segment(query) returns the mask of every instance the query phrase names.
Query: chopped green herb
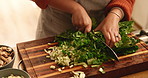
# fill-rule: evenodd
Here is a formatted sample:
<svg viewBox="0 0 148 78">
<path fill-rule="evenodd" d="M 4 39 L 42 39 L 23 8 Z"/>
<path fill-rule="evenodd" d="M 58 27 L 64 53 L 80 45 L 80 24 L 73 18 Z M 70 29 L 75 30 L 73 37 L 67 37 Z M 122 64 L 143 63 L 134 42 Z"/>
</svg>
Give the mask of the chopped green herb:
<svg viewBox="0 0 148 78">
<path fill-rule="evenodd" d="M 105 39 L 102 33 L 99 31 L 96 32 L 92 31 L 88 33 L 83 33 L 79 31 L 75 31 L 69 30 L 68 31 L 61 34 L 56 37 L 55 41 L 59 43 L 59 46 L 58 46 L 54 49 L 53 50 L 50 54 L 51 58 L 57 62 L 59 64 L 64 66 L 66 65 L 68 66 L 73 64 L 73 65 L 77 63 L 81 63 L 83 62 L 87 65 L 100 65 L 104 62 L 112 59 L 112 56 L 109 55 L 106 48 L 107 48 L 102 42 L 102 40 L 105 41 Z M 140 42 L 134 38 L 131 38 L 127 36 L 133 29 L 132 28 L 134 22 L 132 21 L 126 21 L 124 22 L 120 22 L 119 24 L 119 28 L 120 32 L 119 32 L 121 36 L 122 37 L 120 41 L 116 43 L 114 48 L 113 49 L 117 54 L 122 55 L 126 55 L 132 53 L 134 53 L 137 49 L 138 51 L 138 46 L 136 46 L 136 43 Z M 93 25 L 97 24 L 98 23 L 93 23 Z M 66 61 L 63 60 L 66 59 Z M 94 19 L 93 20 L 94 22 Z"/>
<path fill-rule="evenodd" d="M 91 67 L 99 67 L 101 65 L 91 65 Z"/>
</svg>

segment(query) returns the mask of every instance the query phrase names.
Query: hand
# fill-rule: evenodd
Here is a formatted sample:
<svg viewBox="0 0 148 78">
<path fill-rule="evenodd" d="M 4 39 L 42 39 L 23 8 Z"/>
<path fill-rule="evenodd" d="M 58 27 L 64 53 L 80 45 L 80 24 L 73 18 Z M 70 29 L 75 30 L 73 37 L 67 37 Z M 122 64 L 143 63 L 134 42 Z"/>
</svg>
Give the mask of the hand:
<svg viewBox="0 0 148 78">
<path fill-rule="evenodd" d="M 64 12 L 66 12 L 72 14 L 72 22 L 74 26 L 76 26 L 77 29 L 84 32 L 90 32 L 91 31 L 92 23 L 91 19 L 90 18 L 84 8 L 78 3 L 74 0 L 63 0 L 65 1 L 61 0 L 50 0 L 49 5 Z"/>
<path fill-rule="evenodd" d="M 92 22 L 90 17 L 89 17 L 87 13 L 84 9 L 85 8 L 82 8 L 78 10 L 73 13 L 72 14 L 72 22 L 74 26 L 76 26 L 77 29 L 81 31 L 86 33 L 91 31 L 92 26 Z"/>
<path fill-rule="evenodd" d="M 109 13 L 105 19 L 97 26 L 99 27 L 96 27 L 95 31 L 96 31 L 100 30 L 103 34 L 105 38 L 106 42 L 106 44 L 110 46 L 111 47 L 113 47 L 115 43 L 119 41 L 120 39 L 121 41 L 121 37 L 119 33 L 119 28 L 118 23 L 120 19 L 120 18 L 115 15 L 116 14 L 110 13 Z"/>
</svg>

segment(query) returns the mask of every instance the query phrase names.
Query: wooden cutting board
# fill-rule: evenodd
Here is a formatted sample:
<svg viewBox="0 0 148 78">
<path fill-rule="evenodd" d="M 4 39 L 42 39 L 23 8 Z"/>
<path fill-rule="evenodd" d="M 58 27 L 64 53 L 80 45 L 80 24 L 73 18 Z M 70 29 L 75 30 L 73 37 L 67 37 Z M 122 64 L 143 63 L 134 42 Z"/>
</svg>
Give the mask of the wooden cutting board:
<svg viewBox="0 0 148 78">
<path fill-rule="evenodd" d="M 55 65 L 58 67 L 53 60 L 52 62 L 51 60 L 46 58 L 46 54 L 47 55 L 43 50 L 49 47 L 50 47 L 47 43 L 51 42 L 55 39 L 50 37 L 49 38 L 45 38 L 43 39 L 26 42 L 20 43 L 17 44 L 18 54 L 19 52 L 20 57 L 23 61 L 23 64 L 26 69 L 26 71 L 30 74 L 32 78 L 68 78 L 73 76 L 74 75 L 69 72 L 74 71 L 83 71 L 86 75 L 89 78 L 116 78 L 127 75 L 138 72 L 143 71 L 148 69 L 148 47 L 145 43 L 141 41 L 141 42 L 137 44 L 139 46 L 139 50 L 135 53 L 124 56 L 120 56 L 119 59 L 120 60 L 119 62 L 115 61 L 110 61 L 106 63 L 103 64 L 104 68 L 105 74 L 101 74 L 98 70 L 100 68 L 93 68 L 89 67 L 85 68 L 82 66 L 76 66 L 72 68 L 67 67 L 63 70 L 61 72 L 56 69 L 57 70 L 51 70 L 50 67 L 51 65 Z"/>
</svg>

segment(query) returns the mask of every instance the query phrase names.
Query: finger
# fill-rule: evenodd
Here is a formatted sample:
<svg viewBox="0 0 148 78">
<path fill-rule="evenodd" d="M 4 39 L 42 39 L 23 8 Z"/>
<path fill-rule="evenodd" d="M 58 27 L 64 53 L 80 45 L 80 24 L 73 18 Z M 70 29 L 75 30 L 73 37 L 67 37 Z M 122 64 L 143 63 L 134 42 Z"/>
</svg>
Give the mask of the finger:
<svg viewBox="0 0 148 78">
<path fill-rule="evenodd" d="M 110 44 L 110 40 L 111 38 L 109 34 L 110 33 L 107 33 L 104 31 L 101 32 L 104 34 L 105 41 L 108 46 Z"/>
<path fill-rule="evenodd" d="M 119 34 L 117 33 L 118 34 L 114 34 L 116 42 L 120 41 L 119 40 Z"/>
<path fill-rule="evenodd" d="M 116 42 L 120 41 L 119 40 L 119 36 L 118 35 L 114 35 L 115 37 Z"/>
<path fill-rule="evenodd" d="M 79 29 L 79 31 L 84 32 L 85 32 L 86 25 L 84 25 L 84 22 L 80 21 L 78 25 Z"/>
<path fill-rule="evenodd" d="M 121 39 L 121 35 L 119 33 L 119 42 Z"/>
<path fill-rule="evenodd" d="M 75 26 L 76 30 L 78 30 L 84 32 L 85 27 L 84 26 L 80 26 L 80 24 L 76 24 L 76 23 L 72 26 Z"/>
<path fill-rule="evenodd" d="M 76 18 L 72 17 L 72 22 L 73 26 L 75 26 L 78 30 L 82 25 L 82 21 L 78 21 L 76 20 L 81 18 L 78 18 L 74 17 Z"/>
<path fill-rule="evenodd" d="M 121 40 L 121 36 L 122 35 L 118 34 L 116 35 L 115 36 L 116 42 L 120 41 Z"/>
<path fill-rule="evenodd" d="M 84 32 L 85 28 L 86 27 L 82 27 L 78 28 L 79 31 Z"/>
<path fill-rule="evenodd" d="M 75 27 L 77 23 L 76 22 L 74 16 L 72 16 L 72 23 Z"/>
<path fill-rule="evenodd" d="M 90 32 L 92 27 L 92 23 L 90 23 L 89 25 L 88 23 L 88 27 L 87 25 L 84 32 L 86 32 L 84 33 Z"/>
<path fill-rule="evenodd" d="M 73 26 L 77 29 L 75 30 L 79 30 L 80 27 L 77 21 L 72 20 L 72 22 Z"/>
<path fill-rule="evenodd" d="M 114 47 L 114 45 L 116 41 L 116 37 L 113 35 L 115 34 L 110 32 L 110 35 L 111 37 L 109 46 L 112 47 Z"/>
</svg>

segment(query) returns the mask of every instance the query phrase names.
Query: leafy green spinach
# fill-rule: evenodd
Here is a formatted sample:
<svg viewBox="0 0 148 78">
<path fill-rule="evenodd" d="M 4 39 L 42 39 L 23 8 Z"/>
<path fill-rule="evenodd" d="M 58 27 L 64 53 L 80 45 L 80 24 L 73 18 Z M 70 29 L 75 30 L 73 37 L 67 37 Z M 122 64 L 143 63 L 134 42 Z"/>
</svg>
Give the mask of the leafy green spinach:
<svg viewBox="0 0 148 78">
<path fill-rule="evenodd" d="M 75 31 L 69 30 L 57 36 L 55 40 L 57 42 L 59 42 L 59 46 L 57 47 L 63 47 L 67 46 L 66 49 L 62 50 L 63 54 L 71 59 L 71 64 L 84 62 L 90 65 L 100 65 L 104 62 L 109 60 L 113 58 L 109 55 L 108 54 L 106 47 L 102 42 L 102 40 L 105 41 L 103 34 L 100 31 L 96 32 L 92 31 L 88 33 L 83 33 L 79 31 Z M 131 33 L 133 31 L 132 27 L 134 23 L 133 21 L 124 21 L 119 23 L 119 28 L 120 32 L 119 32 L 122 38 L 119 42 L 116 43 L 114 48 L 112 49 L 119 55 L 126 55 L 132 53 L 134 53 L 138 48 L 139 47 L 135 44 L 140 40 L 136 40 L 138 39 L 128 37 L 127 34 Z M 93 18 L 93 27 L 96 26 L 96 23 Z"/>
</svg>

